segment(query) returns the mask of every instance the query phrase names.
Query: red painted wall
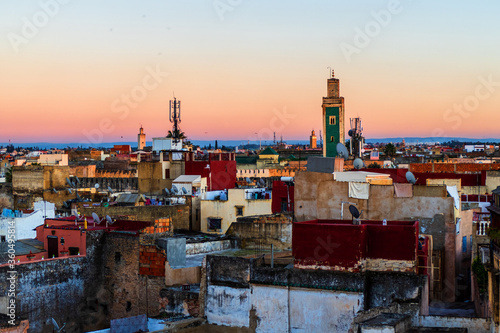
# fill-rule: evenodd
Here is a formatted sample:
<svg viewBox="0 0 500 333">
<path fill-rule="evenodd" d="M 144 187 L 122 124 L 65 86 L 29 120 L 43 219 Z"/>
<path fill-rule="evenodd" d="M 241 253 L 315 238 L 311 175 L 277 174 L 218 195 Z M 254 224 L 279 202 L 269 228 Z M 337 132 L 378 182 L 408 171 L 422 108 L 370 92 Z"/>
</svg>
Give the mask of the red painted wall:
<svg viewBox="0 0 500 333">
<path fill-rule="evenodd" d="M 287 186 L 284 182 L 280 181 L 273 181 L 272 192 L 272 212 L 273 214 L 282 212 L 282 206 L 281 204 L 283 199 L 289 202 L 287 211 L 293 212 L 294 208 L 294 186 Z"/>
<path fill-rule="evenodd" d="M 292 228 L 292 250 L 297 264 L 305 265 L 340 266 L 347 269 L 352 268 L 363 258 L 395 260 L 416 260 L 418 244 L 418 222 L 400 221 L 388 221 L 386 226 L 382 225 L 382 221 L 367 221 L 360 225 L 347 224 L 341 220 L 314 220 L 305 222 L 294 223 Z"/>
<path fill-rule="evenodd" d="M 208 190 L 217 190 L 230 189 L 235 187 L 236 179 L 236 161 L 232 160 L 211 160 L 207 161 L 185 161 L 185 175 L 200 175 L 203 177 L 207 177 L 207 184 Z M 206 168 L 207 164 L 210 164 L 210 169 Z M 211 181 L 210 178 L 210 173 L 211 175 Z"/>
</svg>

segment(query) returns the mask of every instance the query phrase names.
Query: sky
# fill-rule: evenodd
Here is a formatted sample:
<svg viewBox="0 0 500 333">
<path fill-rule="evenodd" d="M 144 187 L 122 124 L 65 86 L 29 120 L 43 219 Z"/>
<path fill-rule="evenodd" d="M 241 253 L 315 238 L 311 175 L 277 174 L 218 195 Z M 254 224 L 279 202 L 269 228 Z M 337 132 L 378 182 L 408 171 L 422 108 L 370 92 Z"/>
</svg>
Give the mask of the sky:
<svg viewBox="0 0 500 333">
<path fill-rule="evenodd" d="M 181 101 L 181 128 L 189 138 L 197 140 L 271 140 L 274 133 L 285 140 L 307 140 L 313 128 L 318 135 L 322 127 L 321 106 L 331 68 L 340 82 L 341 95 L 345 98 L 345 129 L 349 130 L 349 118 L 361 116 L 366 138 L 429 136 L 473 137 L 478 138 L 499 137 L 500 105 L 500 19 L 500 3 L 496 1 L 469 2 L 463 1 L 331 1 L 192 0 L 108 1 L 86 0 L 43 0 L 33 1 L 3 0 L 0 6 L 0 142 L 70 142 L 93 143 L 136 140 L 140 125 L 149 139 L 166 135 L 171 126 L 168 117 L 169 100 L 176 98 Z"/>
</svg>

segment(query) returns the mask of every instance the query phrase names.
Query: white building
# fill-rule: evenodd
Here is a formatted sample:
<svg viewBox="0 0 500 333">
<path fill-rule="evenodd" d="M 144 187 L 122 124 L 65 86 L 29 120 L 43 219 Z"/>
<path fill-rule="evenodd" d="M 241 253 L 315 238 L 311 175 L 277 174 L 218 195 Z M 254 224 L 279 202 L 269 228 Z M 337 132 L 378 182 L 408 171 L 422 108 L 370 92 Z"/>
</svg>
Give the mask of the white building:
<svg viewBox="0 0 500 333">
<path fill-rule="evenodd" d="M 34 229 L 38 226 L 44 223 L 45 218 L 55 218 L 55 203 L 40 201 L 34 203 L 34 211 L 30 213 L 24 213 L 21 211 L 13 211 L 9 209 L 4 209 L 0 218 L 0 241 L 6 241 L 10 227 L 13 227 L 15 231 L 16 239 L 31 239 L 36 237 L 36 233 Z"/>
</svg>

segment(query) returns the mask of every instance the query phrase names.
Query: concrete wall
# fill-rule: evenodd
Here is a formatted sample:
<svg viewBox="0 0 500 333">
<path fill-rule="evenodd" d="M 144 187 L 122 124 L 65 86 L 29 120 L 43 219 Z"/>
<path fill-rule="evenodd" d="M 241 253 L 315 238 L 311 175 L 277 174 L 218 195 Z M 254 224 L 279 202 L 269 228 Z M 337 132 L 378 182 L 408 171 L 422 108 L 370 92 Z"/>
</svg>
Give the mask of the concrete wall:
<svg viewBox="0 0 500 333">
<path fill-rule="evenodd" d="M 348 332 L 356 314 L 364 310 L 388 306 L 396 302 L 407 305 L 414 304 L 418 307 L 426 281 L 426 277 L 413 274 L 393 273 L 350 274 L 317 270 L 303 270 L 265 267 L 257 260 L 216 256 L 208 255 L 206 259 L 207 284 L 205 313 L 209 323 L 228 326 L 253 328 L 257 332 Z"/>
<path fill-rule="evenodd" d="M 490 328 L 491 322 L 489 319 L 477 318 L 453 317 L 439 316 L 418 316 L 418 322 L 413 324 L 414 326 L 427 327 L 435 327 L 458 328 L 467 328 L 469 333 L 486 333 L 490 332 Z"/>
<path fill-rule="evenodd" d="M 201 232 L 208 232 L 208 217 L 217 217 L 222 218 L 220 233 L 225 233 L 232 223 L 235 222 L 238 217 L 236 214 L 236 206 L 240 206 L 243 207 L 243 216 L 262 215 L 271 214 L 271 199 L 245 199 L 245 189 L 229 189 L 227 199 L 226 201 L 218 200 L 201 200 L 200 207 L 201 205 Z"/>
</svg>

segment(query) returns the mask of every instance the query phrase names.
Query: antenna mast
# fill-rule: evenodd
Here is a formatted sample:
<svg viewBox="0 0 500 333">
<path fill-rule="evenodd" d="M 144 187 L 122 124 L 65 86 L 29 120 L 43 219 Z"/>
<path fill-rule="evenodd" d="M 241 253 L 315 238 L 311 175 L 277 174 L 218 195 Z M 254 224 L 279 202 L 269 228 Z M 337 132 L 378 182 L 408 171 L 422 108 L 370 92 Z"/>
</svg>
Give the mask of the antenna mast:
<svg viewBox="0 0 500 333">
<path fill-rule="evenodd" d="M 179 124 L 181 121 L 181 105 L 180 107 L 181 102 L 176 100 L 174 96 L 174 100 L 170 100 L 169 107 L 169 119 L 171 123 L 173 123 L 172 137 L 174 143 L 178 143 L 180 140 L 179 135 L 180 137 L 180 129 Z"/>
</svg>

